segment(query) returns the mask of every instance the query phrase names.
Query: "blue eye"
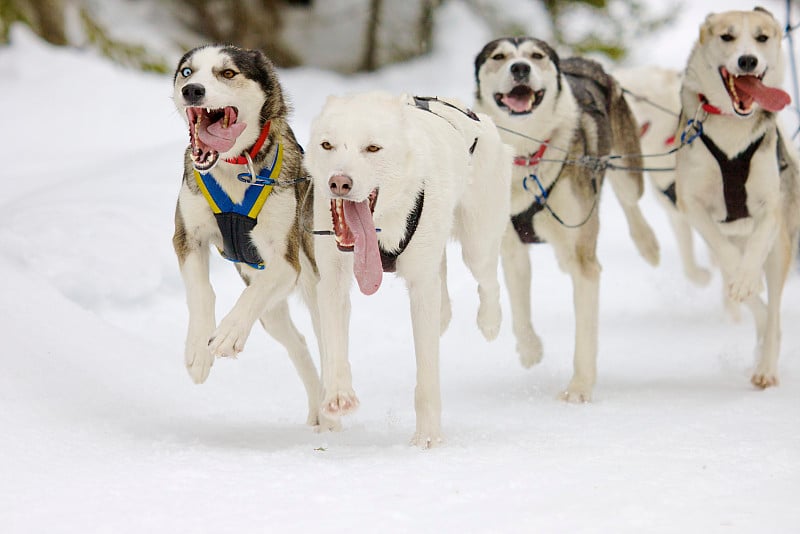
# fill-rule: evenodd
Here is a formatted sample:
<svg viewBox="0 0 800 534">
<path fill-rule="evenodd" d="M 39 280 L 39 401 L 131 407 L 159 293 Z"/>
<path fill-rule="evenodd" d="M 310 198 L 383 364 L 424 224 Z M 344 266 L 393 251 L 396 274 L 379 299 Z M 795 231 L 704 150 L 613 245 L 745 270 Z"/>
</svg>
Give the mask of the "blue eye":
<svg viewBox="0 0 800 534">
<path fill-rule="evenodd" d="M 181 74 L 184 78 L 189 77 L 192 73 L 192 69 L 188 67 L 186 67 L 181 70 Z"/>
</svg>

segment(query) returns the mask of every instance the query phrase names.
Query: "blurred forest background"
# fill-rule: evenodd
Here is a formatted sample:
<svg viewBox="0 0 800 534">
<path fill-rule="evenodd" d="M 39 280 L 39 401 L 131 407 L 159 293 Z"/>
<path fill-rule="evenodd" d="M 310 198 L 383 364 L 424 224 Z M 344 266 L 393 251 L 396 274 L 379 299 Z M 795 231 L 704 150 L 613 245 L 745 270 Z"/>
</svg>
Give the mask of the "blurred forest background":
<svg viewBox="0 0 800 534">
<path fill-rule="evenodd" d="M 170 72 L 175 59 L 191 47 L 211 42 L 227 43 L 263 50 L 280 67 L 313 66 L 345 73 L 374 70 L 382 66 L 423 55 L 431 48 L 434 32 L 434 15 L 444 0 L 4 0 L 0 0 L 0 44 L 8 42 L 10 25 L 20 22 L 29 26 L 46 41 L 57 45 L 92 48 L 120 63 L 149 71 Z M 670 22 L 675 6 L 665 12 L 653 13 L 652 3 L 641 0 L 462 0 L 486 22 L 496 36 L 533 35 L 553 43 L 560 52 L 591 54 L 613 60 L 622 60 L 637 35 L 653 31 Z M 145 36 L 142 27 L 153 28 Z"/>
</svg>

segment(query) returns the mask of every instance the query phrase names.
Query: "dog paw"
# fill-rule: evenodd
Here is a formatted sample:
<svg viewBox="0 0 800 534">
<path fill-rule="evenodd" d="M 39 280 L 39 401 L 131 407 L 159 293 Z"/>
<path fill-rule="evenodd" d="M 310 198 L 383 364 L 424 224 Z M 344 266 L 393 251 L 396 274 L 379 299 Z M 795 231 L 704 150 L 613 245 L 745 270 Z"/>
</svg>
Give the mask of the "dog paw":
<svg viewBox="0 0 800 534">
<path fill-rule="evenodd" d="M 244 349 L 245 343 L 249 334 L 249 330 L 241 327 L 241 325 L 223 320 L 223 321 L 212 335 L 208 345 L 212 355 L 222 357 L 236 357 Z"/>
<path fill-rule="evenodd" d="M 516 348 L 519 355 L 521 365 L 525 368 L 529 368 L 541 362 L 543 358 L 543 346 L 539 337 L 532 332 L 529 336 L 525 336 L 525 339 L 520 339 L 517 344 Z"/>
<path fill-rule="evenodd" d="M 320 412 L 313 414 L 309 413 L 307 424 L 312 427 L 314 431 L 318 433 L 331 432 L 338 432 L 342 430 L 341 419 L 338 417 L 331 417 L 324 413 Z"/>
<path fill-rule="evenodd" d="M 339 391 L 332 395 L 326 395 L 321 406 L 321 415 L 324 417 L 337 419 L 342 416 L 353 412 L 359 407 L 359 401 L 353 390 L 347 390 L 345 391 Z"/>
<path fill-rule="evenodd" d="M 704 268 L 695 266 L 691 268 L 686 269 L 685 273 L 687 278 L 693 283 L 698 286 L 702 287 L 707 286 L 710 282 L 712 276 L 710 271 Z"/>
<path fill-rule="evenodd" d="M 431 432 L 417 431 L 412 437 L 410 441 L 410 445 L 425 450 L 436 447 L 442 444 L 442 438 L 440 432 Z"/>
<path fill-rule="evenodd" d="M 727 287 L 728 294 L 731 299 L 736 302 L 742 302 L 755 295 L 759 294 L 763 289 L 763 285 L 759 271 L 751 272 L 749 270 L 739 269 L 736 274 L 732 276 Z"/>
<path fill-rule="evenodd" d="M 494 301 L 487 303 L 481 300 L 477 316 L 477 324 L 482 334 L 487 341 L 492 341 L 498 336 L 500 329 L 502 317 L 501 307 L 499 301 Z"/>
<path fill-rule="evenodd" d="M 202 339 L 204 340 L 188 343 L 185 350 L 185 365 L 190 376 L 196 384 L 201 384 L 206 380 L 209 375 L 211 367 L 214 362 L 214 357 L 209 349 L 207 339 Z"/>
<path fill-rule="evenodd" d="M 658 266 L 660 259 L 660 251 L 658 242 L 654 233 L 648 225 L 642 225 L 631 232 L 631 236 L 641 256 L 652 266 Z"/>
<path fill-rule="evenodd" d="M 776 369 L 769 365 L 763 365 L 759 364 L 756 368 L 751 378 L 751 382 L 756 388 L 765 389 L 769 387 L 774 387 L 779 385 L 779 381 Z"/>
<path fill-rule="evenodd" d="M 560 393 L 559 398 L 564 401 L 570 403 L 586 403 L 591 402 L 592 392 L 592 386 L 575 379 L 573 379 L 562 393 Z"/>
</svg>

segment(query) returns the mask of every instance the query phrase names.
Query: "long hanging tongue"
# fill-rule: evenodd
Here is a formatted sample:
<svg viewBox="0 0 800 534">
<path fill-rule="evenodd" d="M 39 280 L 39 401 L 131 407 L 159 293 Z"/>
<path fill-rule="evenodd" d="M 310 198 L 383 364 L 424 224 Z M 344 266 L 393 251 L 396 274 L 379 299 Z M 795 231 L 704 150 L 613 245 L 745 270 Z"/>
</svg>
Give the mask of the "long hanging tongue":
<svg viewBox="0 0 800 534">
<path fill-rule="evenodd" d="M 204 118 L 199 126 L 198 131 L 198 135 L 201 141 L 218 152 L 226 152 L 232 148 L 237 138 L 246 128 L 246 123 L 236 122 L 237 116 L 235 111 L 231 107 L 227 107 L 224 111 L 223 117 L 210 125 Z"/>
<path fill-rule="evenodd" d="M 343 201 L 343 208 L 345 220 L 354 236 L 354 273 L 361 291 L 364 295 L 370 295 L 376 292 L 381 285 L 383 272 L 377 236 L 369 204 L 369 199 L 361 202 Z"/>
<path fill-rule="evenodd" d="M 791 97 L 786 92 L 779 88 L 774 88 L 766 86 L 757 77 L 748 75 L 746 76 L 739 76 L 734 79 L 734 82 L 737 92 L 744 93 L 750 96 L 754 99 L 765 109 L 772 112 L 777 112 L 788 106 L 791 102 Z"/>
</svg>

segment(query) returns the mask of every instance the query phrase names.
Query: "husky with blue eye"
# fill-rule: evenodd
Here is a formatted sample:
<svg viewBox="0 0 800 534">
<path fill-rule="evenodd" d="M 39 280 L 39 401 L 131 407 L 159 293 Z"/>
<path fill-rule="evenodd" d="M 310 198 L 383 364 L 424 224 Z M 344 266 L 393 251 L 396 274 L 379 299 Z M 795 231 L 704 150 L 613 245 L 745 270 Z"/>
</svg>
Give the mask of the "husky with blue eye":
<svg viewBox="0 0 800 534">
<path fill-rule="evenodd" d="M 486 44 L 475 59 L 476 91 L 475 110 L 490 115 L 501 129 L 501 136 L 515 151 L 511 196 L 510 223 L 503 242 L 502 262 L 510 299 L 514 334 L 521 363 L 527 368 L 542 360 L 542 342 L 533 327 L 531 319 L 531 267 L 527 244 L 546 242 L 552 246 L 560 268 L 572 277 L 575 323 L 574 375 L 560 397 L 571 402 L 589 402 L 595 384 L 598 331 L 600 265 L 596 253 L 599 225 L 598 204 L 605 171 L 601 164 L 604 157 L 613 154 L 629 156 L 613 162 L 635 169 L 608 173 L 627 220 L 631 236 L 641 256 L 650 264 L 658 264 L 659 248 L 654 234 L 637 204 L 643 192 L 641 153 L 635 120 L 617 82 L 595 62 L 581 58 L 560 58 L 547 43 L 530 37 L 499 38 Z"/>
<path fill-rule="evenodd" d="M 756 363 L 750 382 L 760 389 L 778 384 L 777 364 L 780 346 L 780 305 L 785 280 L 795 254 L 800 230 L 800 175 L 797 152 L 783 132 L 776 113 L 790 104 L 790 96 L 780 88 L 783 82 L 782 29 L 777 20 L 762 7 L 750 11 L 732 11 L 709 15 L 701 25 L 699 37 L 689 57 L 681 89 L 681 128 L 687 128 L 690 120 L 692 142 L 677 152 L 676 187 L 678 206 L 705 240 L 719 264 L 726 292 L 733 301 L 744 303 L 753 313 L 757 330 Z M 767 303 L 759 297 L 766 279 Z"/>
<path fill-rule="evenodd" d="M 287 298 L 299 284 L 314 316 L 315 269 L 312 244 L 299 223 L 299 207 L 310 187 L 302 163 L 302 150 L 286 120 L 289 111 L 272 64 L 262 52 L 229 46 L 205 46 L 189 51 L 180 60 L 174 75 L 174 103 L 187 122 L 190 143 L 185 152 L 183 179 L 177 203 L 173 242 L 187 294 L 189 321 L 184 364 L 195 383 L 204 382 L 216 357 L 235 357 L 242 351 L 254 323 L 259 320 L 266 331 L 286 348 L 307 392 L 309 425 L 326 424 L 319 417 L 321 387 L 317 371 L 304 340 L 290 319 Z M 218 323 L 215 318 L 215 295 L 209 279 L 209 258 L 211 246 L 234 264 L 246 286 L 230 312 Z"/>
</svg>

